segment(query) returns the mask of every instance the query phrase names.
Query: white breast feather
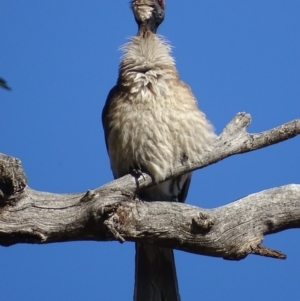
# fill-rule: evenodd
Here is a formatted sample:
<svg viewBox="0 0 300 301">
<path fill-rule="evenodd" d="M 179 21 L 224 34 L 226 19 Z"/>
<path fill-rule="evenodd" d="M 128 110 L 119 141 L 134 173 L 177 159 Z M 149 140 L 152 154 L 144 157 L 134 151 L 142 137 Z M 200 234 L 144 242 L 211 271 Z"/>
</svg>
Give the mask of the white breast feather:
<svg viewBox="0 0 300 301">
<path fill-rule="evenodd" d="M 124 52 L 119 70 L 119 85 L 123 86 L 125 91 L 123 99 L 120 99 L 113 113 L 114 115 L 111 132 L 108 142 L 112 168 L 118 176 L 126 174 L 133 168 L 145 169 L 153 176 L 156 181 L 163 179 L 168 171 L 172 170 L 173 166 L 183 161 L 183 153 L 188 158 L 185 164 L 192 162 L 199 161 L 204 151 L 209 151 L 211 142 L 215 137 L 212 126 L 201 111 L 197 107 L 197 103 L 189 88 L 179 80 L 174 60 L 170 54 L 171 48 L 166 41 L 157 35 L 151 34 L 146 40 L 138 36 L 134 38 L 122 48 Z"/>
</svg>

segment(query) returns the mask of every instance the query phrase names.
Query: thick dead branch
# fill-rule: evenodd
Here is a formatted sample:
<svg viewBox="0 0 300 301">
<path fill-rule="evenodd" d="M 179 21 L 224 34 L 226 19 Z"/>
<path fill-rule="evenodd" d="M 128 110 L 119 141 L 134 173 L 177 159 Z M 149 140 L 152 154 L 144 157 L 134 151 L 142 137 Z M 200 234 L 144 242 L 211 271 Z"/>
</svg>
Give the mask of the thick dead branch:
<svg viewBox="0 0 300 301">
<path fill-rule="evenodd" d="M 145 242 L 199 254 L 222 257 L 228 259 L 240 259 L 250 254 L 255 254 L 278 258 L 286 258 L 281 252 L 269 249 L 261 245 L 264 235 L 300 226 L 300 185 L 289 185 L 272 189 L 257 193 L 216 209 L 206 210 L 185 204 L 162 202 L 143 202 L 136 197 L 136 190 L 152 185 L 151 178 L 144 173 L 138 180 L 129 175 L 83 194 L 55 194 L 35 191 L 26 186 L 26 179 L 18 160 L 0 154 L 0 244 L 6 246 L 18 243 L 46 243 L 62 241 L 85 240 L 107 241 L 112 240 Z M 257 134 L 246 133 L 246 127 L 250 122 L 250 116 L 240 112 L 227 126 L 217 140 L 212 151 L 204 155 L 202 162 L 188 167 L 178 166 L 172 176 L 212 164 L 229 156 L 261 148 L 293 137 L 300 133 L 300 121 L 296 120 L 265 132 Z"/>
</svg>

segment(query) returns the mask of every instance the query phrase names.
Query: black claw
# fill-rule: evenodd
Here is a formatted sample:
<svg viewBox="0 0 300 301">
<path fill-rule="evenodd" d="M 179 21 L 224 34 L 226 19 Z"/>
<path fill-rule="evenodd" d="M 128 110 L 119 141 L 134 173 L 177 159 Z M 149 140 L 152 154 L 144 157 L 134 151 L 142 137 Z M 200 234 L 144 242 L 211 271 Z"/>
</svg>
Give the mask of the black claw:
<svg viewBox="0 0 300 301">
<path fill-rule="evenodd" d="M 133 168 L 135 169 L 132 169 L 131 173 L 134 177 L 138 179 L 138 178 L 142 176 L 145 181 L 145 178 L 142 171 L 139 169 Z"/>
</svg>

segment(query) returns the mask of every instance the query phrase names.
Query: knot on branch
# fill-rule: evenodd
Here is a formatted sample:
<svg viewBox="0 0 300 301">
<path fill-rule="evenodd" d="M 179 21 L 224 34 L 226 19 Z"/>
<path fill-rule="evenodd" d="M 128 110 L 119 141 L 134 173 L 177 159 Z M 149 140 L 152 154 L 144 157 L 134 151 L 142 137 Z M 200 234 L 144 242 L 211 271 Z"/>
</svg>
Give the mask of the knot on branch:
<svg viewBox="0 0 300 301">
<path fill-rule="evenodd" d="M 121 243 L 125 243 L 125 240 L 118 230 L 119 226 L 123 221 L 123 217 L 120 213 L 118 209 L 119 208 L 118 204 L 116 204 L 109 206 L 101 207 L 99 211 L 99 216 L 97 215 L 96 219 L 106 227 L 110 235 L 111 235 Z"/>
<path fill-rule="evenodd" d="M 197 217 L 193 218 L 192 217 L 191 233 L 195 234 L 206 233 L 211 229 L 214 224 L 214 220 L 207 214 L 202 212 L 200 212 Z"/>
<path fill-rule="evenodd" d="M 93 190 L 88 190 L 84 196 L 80 199 L 80 202 L 87 202 L 91 201 L 97 197 L 99 195 Z"/>
<path fill-rule="evenodd" d="M 4 201 L 12 198 L 15 194 L 22 191 L 26 187 L 27 183 L 26 176 L 22 168 L 20 160 L 6 155 L 0 154 L 0 200 Z"/>
<path fill-rule="evenodd" d="M 115 222 L 116 222 L 115 218 L 110 218 L 106 220 L 103 223 L 111 233 L 120 243 L 124 243 L 125 241 L 125 240 L 122 236 L 117 230 L 115 226 Z"/>
</svg>

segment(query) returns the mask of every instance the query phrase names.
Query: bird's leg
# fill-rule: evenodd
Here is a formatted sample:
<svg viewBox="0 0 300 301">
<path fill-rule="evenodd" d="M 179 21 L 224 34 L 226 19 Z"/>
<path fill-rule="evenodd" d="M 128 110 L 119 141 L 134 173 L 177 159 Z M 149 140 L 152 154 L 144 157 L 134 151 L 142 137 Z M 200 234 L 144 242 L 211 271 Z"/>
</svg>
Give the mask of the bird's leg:
<svg viewBox="0 0 300 301">
<path fill-rule="evenodd" d="M 135 168 L 131 170 L 131 175 L 135 177 L 137 181 L 140 177 L 143 177 L 144 182 L 145 180 L 145 178 L 141 169 L 137 168 Z"/>
</svg>

